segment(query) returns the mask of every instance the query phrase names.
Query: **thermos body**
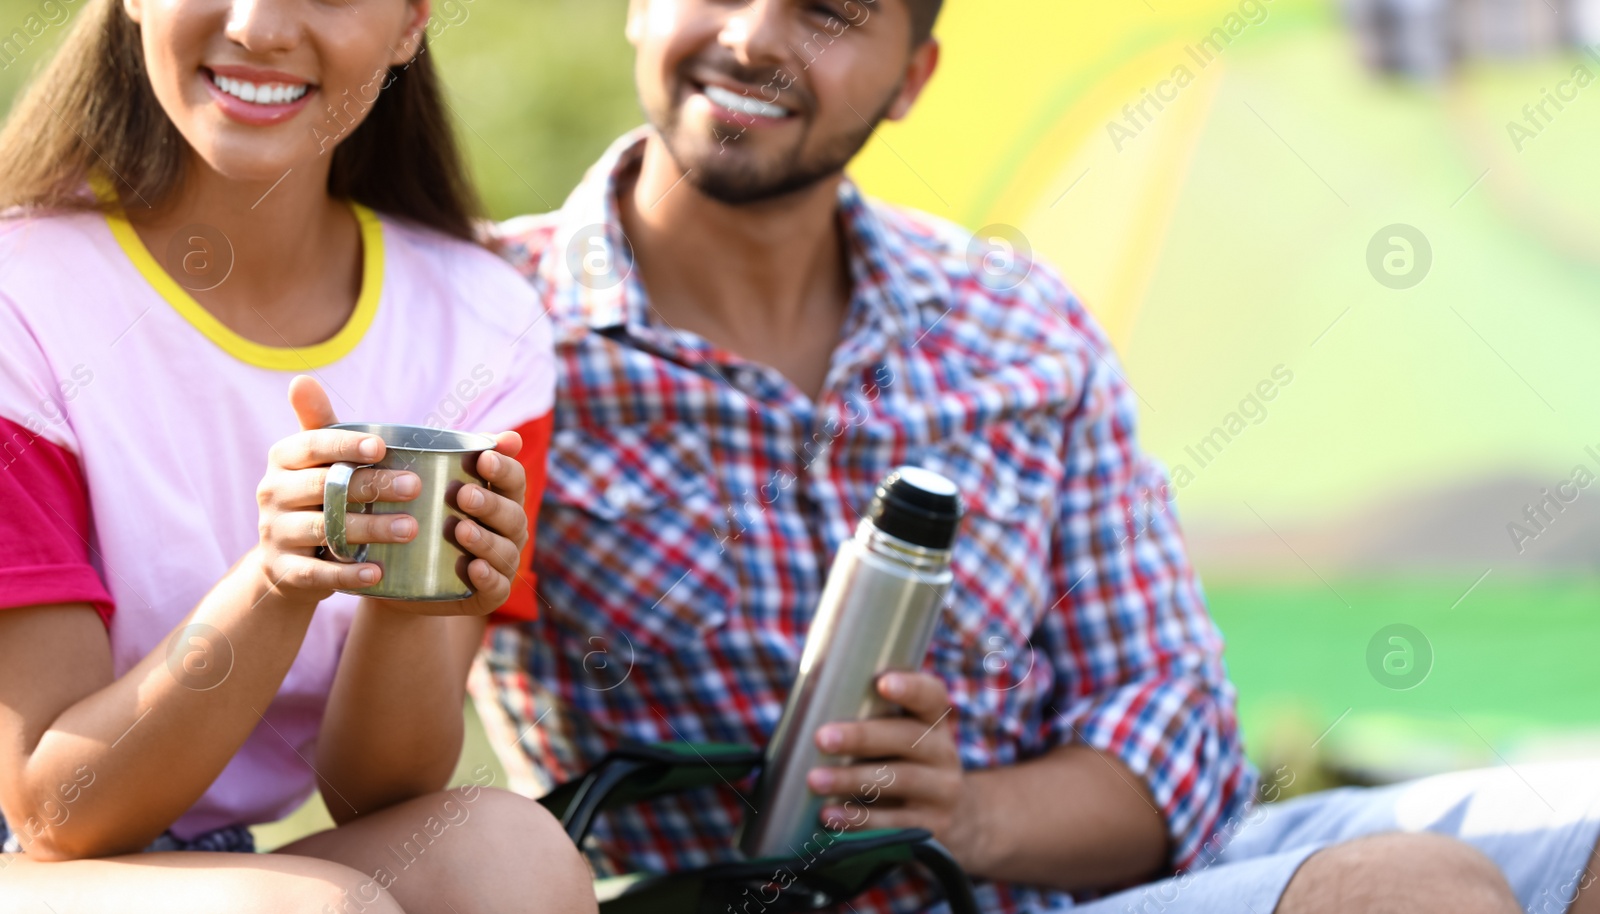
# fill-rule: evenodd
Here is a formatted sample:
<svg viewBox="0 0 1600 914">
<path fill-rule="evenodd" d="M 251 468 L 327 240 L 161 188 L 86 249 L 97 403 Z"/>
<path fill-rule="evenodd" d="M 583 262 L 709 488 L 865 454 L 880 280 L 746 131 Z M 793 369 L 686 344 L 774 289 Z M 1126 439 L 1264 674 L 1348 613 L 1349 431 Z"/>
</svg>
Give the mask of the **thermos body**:
<svg viewBox="0 0 1600 914">
<path fill-rule="evenodd" d="M 940 544 L 931 548 L 895 536 L 875 524 L 871 511 L 853 538 L 842 546 L 831 570 L 804 646 L 798 673 L 772 740 L 768 745 L 751 815 L 747 818 L 740 840 L 741 851 L 750 858 L 799 854 L 803 845 L 820 837 L 824 827 L 819 817 L 825 800 L 812 792 L 805 781 L 812 768 L 848 763 L 846 759 L 821 752 L 815 745 L 815 733 L 824 723 L 890 716 L 899 709 L 876 695 L 876 680 L 884 671 L 921 669 L 951 581 L 948 541 L 961 512 L 953 484 L 926 471 L 902 467 L 885 484 L 904 476 L 945 493 L 955 506 L 948 534 L 936 531 L 930 540 L 911 527 L 910 536 Z"/>
</svg>

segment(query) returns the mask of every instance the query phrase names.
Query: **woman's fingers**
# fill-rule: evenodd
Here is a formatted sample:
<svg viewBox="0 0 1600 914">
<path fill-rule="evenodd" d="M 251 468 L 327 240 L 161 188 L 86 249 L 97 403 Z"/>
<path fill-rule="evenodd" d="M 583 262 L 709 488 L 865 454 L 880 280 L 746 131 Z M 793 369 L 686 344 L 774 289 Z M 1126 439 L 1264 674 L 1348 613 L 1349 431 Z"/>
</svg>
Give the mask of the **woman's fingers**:
<svg viewBox="0 0 1600 914">
<path fill-rule="evenodd" d="M 475 558 L 469 563 L 468 570 L 469 582 L 475 590 L 474 598 L 480 605 L 494 608 L 504 603 L 510 592 L 510 579 L 494 565 L 482 558 Z"/>
<path fill-rule="evenodd" d="M 353 474 L 347 500 L 360 503 L 379 502 L 405 502 L 416 498 L 422 489 L 420 479 L 414 472 L 397 470 L 362 469 Z M 321 504 L 323 489 L 329 470 L 320 469 L 306 472 L 312 475 L 316 499 L 312 504 Z"/>
<path fill-rule="evenodd" d="M 520 505 L 525 494 L 526 478 L 524 467 L 514 457 L 502 452 L 488 451 L 479 456 L 478 472 L 493 488 L 506 494 Z M 521 440 L 514 432 L 502 433 L 500 444 L 501 448 L 511 448 L 514 453 L 520 450 Z"/>
<path fill-rule="evenodd" d="M 457 492 L 457 502 L 461 509 L 482 525 L 516 542 L 521 542 L 525 536 L 527 527 L 527 518 L 520 503 L 500 494 L 470 483 Z"/>
<path fill-rule="evenodd" d="M 416 519 L 406 514 L 362 514 L 351 511 L 346 515 L 346 542 L 353 546 L 364 544 L 409 542 L 416 537 L 419 528 Z M 271 522 L 271 533 L 274 541 L 281 549 L 311 549 L 326 544 L 326 525 L 322 512 L 295 511 L 277 515 Z"/>
<path fill-rule="evenodd" d="M 273 587 L 303 591 L 320 591 L 353 590 L 369 587 L 381 581 L 382 571 L 376 564 L 345 564 L 292 553 L 284 553 L 279 555 L 268 571 Z"/>
<path fill-rule="evenodd" d="M 488 529 L 481 524 L 469 519 L 460 521 L 454 528 L 454 539 L 469 553 L 488 562 L 493 570 L 508 579 L 515 576 L 521 553 L 519 546 L 511 540 Z"/>
<path fill-rule="evenodd" d="M 353 503 L 388 502 L 407 502 L 417 497 L 421 488 L 420 479 L 414 472 L 394 470 L 363 469 L 354 472 L 346 501 Z M 327 467 L 290 472 L 294 481 L 286 486 L 289 493 L 277 506 L 288 509 L 314 508 L 323 504 L 326 481 L 330 471 Z"/>
<path fill-rule="evenodd" d="M 336 424 L 338 420 L 326 391 L 314 376 L 298 375 L 291 380 L 288 389 L 289 402 L 302 429 L 317 429 Z"/>
<path fill-rule="evenodd" d="M 512 431 L 504 431 L 493 436 L 496 442 L 495 451 L 515 459 L 520 453 L 524 443 L 519 433 Z"/>
<path fill-rule="evenodd" d="M 336 462 L 371 463 L 381 459 L 387 449 L 383 439 L 377 436 L 347 430 L 318 429 L 301 432 L 278 441 L 269 452 L 269 465 L 283 469 L 298 470 L 329 465 Z"/>
<path fill-rule="evenodd" d="M 514 574 L 521 550 L 517 540 L 525 535 L 526 521 L 519 506 L 505 498 L 476 486 L 463 488 L 461 500 L 465 503 L 478 505 L 478 510 L 495 523 L 514 528 L 517 539 L 502 535 L 486 521 L 467 519 L 457 523 L 454 533 L 456 541 L 468 552 L 491 562 L 494 568 L 509 576 Z M 352 544 L 411 542 L 419 533 L 419 524 L 412 515 L 401 513 L 370 514 L 351 510 L 346 513 L 346 541 Z M 326 524 L 324 514 L 318 510 L 294 510 L 280 513 L 269 522 L 268 534 L 280 548 L 314 548 L 326 544 Z"/>
</svg>

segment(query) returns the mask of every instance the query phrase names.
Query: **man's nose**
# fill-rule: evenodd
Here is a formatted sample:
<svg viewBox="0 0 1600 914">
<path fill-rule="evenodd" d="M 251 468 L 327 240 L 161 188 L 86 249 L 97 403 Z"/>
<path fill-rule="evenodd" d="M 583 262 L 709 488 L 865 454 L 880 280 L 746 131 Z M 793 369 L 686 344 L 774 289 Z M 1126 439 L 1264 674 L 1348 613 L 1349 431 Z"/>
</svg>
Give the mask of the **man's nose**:
<svg viewBox="0 0 1600 914">
<path fill-rule="evenodd" d="M 225 33 L 230 40 L 253 52 L 263 54 L 291 49 L 296 42 L 298 25 L 288 16 L 287 4 L 279 0 L 234 0 L 229 10 Z"/>
<path fill-rule="evenodd" d="M 784 62 L 788 44 L 789 0 L 750 0 L 727 17 L 719 36 L 719 42 L 731 52 L 741 65 L 748 67 L 777 66 Z"/>
</svg>

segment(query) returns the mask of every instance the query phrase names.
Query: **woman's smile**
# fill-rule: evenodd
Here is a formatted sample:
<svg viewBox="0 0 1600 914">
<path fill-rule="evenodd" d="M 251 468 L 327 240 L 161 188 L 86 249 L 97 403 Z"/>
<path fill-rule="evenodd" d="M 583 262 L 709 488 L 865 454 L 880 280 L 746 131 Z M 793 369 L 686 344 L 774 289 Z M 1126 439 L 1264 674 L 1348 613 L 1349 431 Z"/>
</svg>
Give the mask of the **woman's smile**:
<svg viewBox="0 0 1600 914">
<path fill-rule="evenodd" d="M 202 79 L 219 108 L 231 119 L 249 125 L 262 126 L 280 123 L 292 118 L 307 106 L 318 88 L 316 84 L 288 73 L 233 65 L 217 65 L 200 67 Z"/>
</svg>

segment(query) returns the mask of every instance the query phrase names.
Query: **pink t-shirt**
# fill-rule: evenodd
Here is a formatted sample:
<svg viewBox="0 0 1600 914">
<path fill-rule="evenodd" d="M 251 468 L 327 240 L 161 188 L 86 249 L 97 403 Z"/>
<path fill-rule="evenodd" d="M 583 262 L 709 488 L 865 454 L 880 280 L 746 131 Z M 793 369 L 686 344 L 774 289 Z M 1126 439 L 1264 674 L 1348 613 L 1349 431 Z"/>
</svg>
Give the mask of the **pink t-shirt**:
<svg viewBox="0 0 1600 914">
<path fill-rule="evenodd" d="M 91 602 L 107 623 L 116 675 L 122 675 L 163 641 L 229 568 L 258 542 L 256 492 L 271 444 L 299 430 L 286 396 L 289 378 L 305 372 L 322 381 L 341 420 L 417 424 L 489 432 L 517 429 L 533 441 L 522 462 L 540 468 L 555 388 L 549 324 L 529 285 L 487 250 L 357 208 L 365 262 L 359 302 L 345 327 L 325 343 L 299 348 L 266 346 L 243 339 L 211 316 L 159 264 L 121 217 L 91 213 L 0 219 L 0 608 L 71 602 Z M 227 825 L 272 821 L 295 809 L 315 788 L 310 766 L 322 715 L 357 599 L 337 593 L 318 608 L 306 639 L 265 718 L 201 799 L 172 828 L 181 839 Z"/>
</svg>

